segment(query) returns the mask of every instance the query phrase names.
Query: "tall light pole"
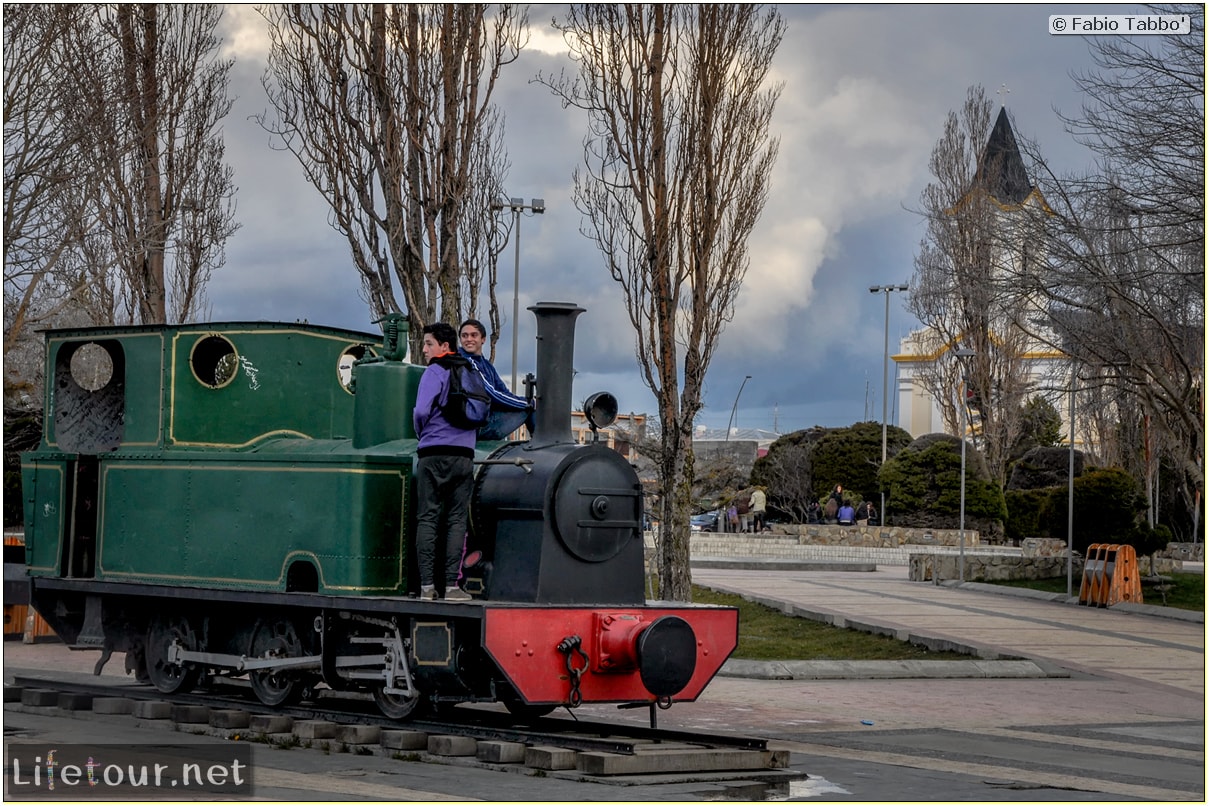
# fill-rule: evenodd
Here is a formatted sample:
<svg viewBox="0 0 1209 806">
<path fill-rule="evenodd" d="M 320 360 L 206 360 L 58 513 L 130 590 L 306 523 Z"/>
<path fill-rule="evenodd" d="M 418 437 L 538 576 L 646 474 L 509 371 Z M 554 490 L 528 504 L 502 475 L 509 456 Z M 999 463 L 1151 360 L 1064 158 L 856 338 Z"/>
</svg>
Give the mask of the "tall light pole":
<svg viewBox="0 0 1209 806">
<path fill-rule="evenodd" d="M 736 396 L 728 424 L 724 441 L 728 443 L 731 430 L 731 426 L 734 420 L 737 409 L 738 402 L 746 382 L 752 378 L 752 376 L 746 375 L 743 381 Z"/>
<path fill-rule="evenodd" d="M 1068 512 L 1067 535 L 1067 597 L 1073 597 L 1073 531 L 1074 497 L 1075 425 L 1076 364 L 1072 354 L 1071 365 L 1071 375 L 1069 397 L 1069 441 L 1068 464 Z"/>
<path fill-rule="evenodd" d="M 959 405 L 960 422 L 961 458 L 959 504 L 959 582 L 964 582 L 965 505 L 966 489 L 966 435 L 968 418 L 967 413 L 968 408 L 966 372 L 966 360 L 975 355 L 975 351 L 968 348 L 962 348 L 955 351 L 955 355 L 961 363 L 962 379 L 960 386 Z"/>
<path fill-rule="evenodd" d="M 513 214 L 513 228 L 515 232 L 514 289 L 512 332 L 512 382 L 511 386 L 513 394 L 519 394 L 517 386 L 518 337 L 519 321 L 519 267 L 520 245 L 520 213 L 528 209 L 535 214 L 543 214 L 545 210 L 544 199 L 537 198 L 531 199 L 530 204 L 525 204 L 523 198 L 513 197 L 506 203 L 498 202 L 491 205 L 492 211 L 500 211 L 509 208 Z"/>
<path fill-rule="evenodd" d="M 881 461 L 883 468 L 887 458 L 887 414 L 888 392 L 888 341 L 889 319 L 889 298 L 891 292 L 905 292 L 910 288 L 907 284 L 902 285 L 870 286 L 870 293 L 884 292 L 885 296 L 885 317 L 883 371 L 883 401 L 882 424 L 882 456 Z M 881 508 L 879 512 L 879 524 L 886 525 L 886 502 L 884 488 L 881 493 Z"/>
</svg>

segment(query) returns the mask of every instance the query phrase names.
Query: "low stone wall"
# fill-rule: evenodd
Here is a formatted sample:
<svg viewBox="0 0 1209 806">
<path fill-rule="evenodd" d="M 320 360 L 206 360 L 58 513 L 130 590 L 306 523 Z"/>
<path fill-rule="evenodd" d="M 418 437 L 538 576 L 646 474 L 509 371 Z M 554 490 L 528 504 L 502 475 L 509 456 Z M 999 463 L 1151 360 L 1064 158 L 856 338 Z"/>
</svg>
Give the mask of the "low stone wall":
<svg viewBox="0 0 1209 806">
<path fill-rule="evenodd" d="M 1021 542 L 1022 556 L 1026 558 L 1045 558 L 1060 557 L 1065 558 L 1067 545 L 1065 540 L 1046 538 L 1024 538 Z"/>
<path fill-rule="evenodd" d="M 804 545 L 858 546 L 880 548 L 898 548 L 909 545 L 959 547 L 961 530 L 927 529 L 887 526 L 852 526 L 829 524 L 776 524 L 771 527 L 772 533 L 794 536 Z M 966 548 L 980 545 L 980 536 L 976 530 L 966 529 L 963 534 Z"/>
<path fill-rule="evenodd" d="M 875 563 L 884 566 L 909 566 L 911 580 L 957 579 L 961 552 L 957 545 L 956 532 L 916 530 L 891 527 L 852 527 L 833 525 L 775 525 L 770 533 L 750 534 L 691 533 L 689 549 L 691 559 L 783 559 L 790 560 Z M 1020 547 L 996 546 L 970 546 L 979 536 L 966 530 L 965 579 L 973 581 L 1048 578 L 1066 575 L 1066 546 L 1064 540 L 1035 538 L 1024 539 Z M 1168 557 L 1139 557 L 1140 575 L 1169 574 L 1183 571 L 1183 561 Z M 648 559 L 654 555 L 656 533 L 646 531 L 644 542 Z M 1073 572 L 1082 577 L 1083 559 L 1076 554 Z M 924 540 L 927 534 L 933 535 L 932 545 L 908 542 Z"/>
<path fill-rule="evenodd" d="M 1140 576 L 1163 575 L 1169 575 L 1173 573 L 1179 573 L 1183 571 L 1183 560 L 1171 557 L 1157 556 L 1148 556 L 1138 557 L 1138 568 Z"/>
<path fill-rule="evenodd" d="M 1167 549 L 1159 552 L 1153 557 L 1147 556 L 1137 557 L 1141 574 L 1166 574 L 1183 571 L 1182 561 L 1203 562 L 1204 550 L 1203 544 L 1169 543 Z M 1041 538 L 1027 538 L 1021 541 L 1022 556 L 1026 558 L 1065 557 L 1066 551 L 1066 541 L 1061 539 Z"/>
<path fill-rule="evenodd" d="M 998 581 L 1020 579 L 1039 579 L 1065 576 L 1067 563 L 1065 556 L 1029 557 L 1018 555 L 968 553 L 964 554 L 964 575 L 960 573 L 961 556 L 957 554 L 911 553 L 908 563 L 908 578 L 913 581 L 940 581 L 963 578 L 967 581 Z M 1076 556 L 1073 565 L 1074 578 L 1081 579 L 1083 571 L 1083 558 Z"/>
<path fill-rule="evenodd" d="M 974 553 L 966 552 L 964 558 L 964 575 L 960 573 L 961 556 L 950 552 L 941 554 L 925 553 L 912 553 L 908 559 L 909 578 L 913 581 L 938 581 L 963 578 L 967 581 L 997 581 L 1021 579 L 1041 579 L 1065 576 L 1068 571 L 1064 544 L 1060 553 L 1039 556 Z M 1137 558 L 1139 576 L 1166 575 L 1183 571 L 1182 561 L 1171 558 L 1143 556 Z M 1084 565 L 1084 558 L 1076 554 L 1072 564 L 1072 575 L 1081 581 Z"/>
<path fill-rule="evenodd" d="M 1204 543 L 1182 543 L 1172 542 L 1167 545 L 1166 550 L 1160 553 L 1167 557 L 1175 559 L 1193 562 L 1204 562 Z"/>
</svg>

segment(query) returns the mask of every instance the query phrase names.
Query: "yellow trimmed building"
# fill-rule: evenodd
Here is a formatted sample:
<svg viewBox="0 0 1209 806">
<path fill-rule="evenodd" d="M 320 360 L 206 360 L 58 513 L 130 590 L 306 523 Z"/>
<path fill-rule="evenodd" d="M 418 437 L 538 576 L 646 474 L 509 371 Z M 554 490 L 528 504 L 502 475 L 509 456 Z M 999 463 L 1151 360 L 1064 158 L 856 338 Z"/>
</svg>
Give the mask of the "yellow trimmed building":
<svg viewBox="0 0 1209 806">
<path fill-rule="evenodd" d="M 898 400 L 895 423 L 915 437 L 931 433 L 955 433 L 959 429 L 958 398 L 962 372 L 956 353 L 962 339 L 948 337 L 938 329 L 924 326 L 901 339 L 898 352 L 892 356 L 896 366 Z M 1009 228 L 1014 214 L 1029 206 L 1053 214 L 1041 193 L 1030 181 L 1005 108 L 1001 108 L 982 154 L 972 188 L 954 209 L 966 203 L 972 193 L 986 193 Z M 1069 419 L 1070 362 L 1065 353 L 1024 334 L 1003 316 L 988 334 L 991 349 L 999 347 L 1026 364 L 1022 388 L 1013 397 L 1021 403 L 1034 396 L 1046 397 L 1063 417 L 1063 434 L 1070 434 Z M 1035 269 L 1042 264 L 1022 266 L 1024 260 L 1034 260 L 1026 228 L 1022 228 L 1019 248 L 994 250 L 1005 271 L 1018 272 Z M 979 419 L 975 415 L 968 430 L 976 433 Z M 1038 318 L 1044 318 L 1044 311 L 1037 305 Z"/>
</svg>

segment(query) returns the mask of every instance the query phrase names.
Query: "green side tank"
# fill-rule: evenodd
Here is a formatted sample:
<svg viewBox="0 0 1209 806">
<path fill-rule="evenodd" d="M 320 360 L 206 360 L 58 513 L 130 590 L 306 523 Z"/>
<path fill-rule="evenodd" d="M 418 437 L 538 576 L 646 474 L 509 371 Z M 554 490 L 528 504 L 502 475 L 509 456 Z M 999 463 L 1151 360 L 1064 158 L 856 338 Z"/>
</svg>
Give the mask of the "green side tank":
<svg viewBox="0 0 1209 806">
<path fill-rule="evenodd" d="M 404 361 L 406 319 L 395 314 L 383 325 L 388 337 L 310 325 L 254 322 L 146 327 L 120 327 L 54 330 L 47 333 L 46 428 L 41 446 L 23 457 L 27 558 L 31 575 L 178 585 L 379 595 L 404 593 L 409 584 L 412 472 L 416 443 L 411 414 L 422 368 Z"/>
</svg>

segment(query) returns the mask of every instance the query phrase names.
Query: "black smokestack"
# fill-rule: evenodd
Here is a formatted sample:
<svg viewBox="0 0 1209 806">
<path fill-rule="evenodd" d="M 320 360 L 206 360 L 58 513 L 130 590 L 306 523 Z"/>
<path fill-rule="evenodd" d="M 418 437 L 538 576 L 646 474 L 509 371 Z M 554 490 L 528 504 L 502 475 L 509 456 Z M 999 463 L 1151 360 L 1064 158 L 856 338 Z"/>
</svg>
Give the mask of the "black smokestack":
<svg viewBox="0 0 1209 806">
<path fill-rule="evenodd" d="M 575 319 L 586 310 L 573 303 L 542 302 L 528 308 L 537 318 L 537 373 L 535 427 L 531 442 L 535 446 L 572 442 L 571 424 L 573 363 L 575 326 Z"/>
</svg>

